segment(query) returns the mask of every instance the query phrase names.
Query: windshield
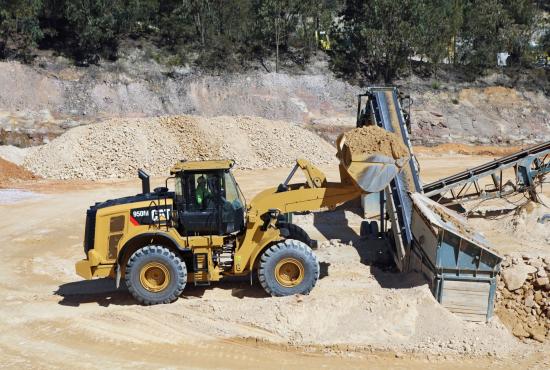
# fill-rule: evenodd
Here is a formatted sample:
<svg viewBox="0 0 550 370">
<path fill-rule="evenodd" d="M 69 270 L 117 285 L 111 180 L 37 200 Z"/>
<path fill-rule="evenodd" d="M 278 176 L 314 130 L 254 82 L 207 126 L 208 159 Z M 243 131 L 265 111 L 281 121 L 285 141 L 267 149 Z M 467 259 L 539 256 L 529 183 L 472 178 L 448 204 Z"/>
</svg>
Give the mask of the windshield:
<svg viewBox="0 0 550 370">
<path fill-rule="evenodd" d="M 224 173 L 225 192 L 225 196 L 226 200 L 232 204 L 236 208 L 244 208 L 245 201 L 242 197 L 234 178 L 231 173 L 228 171 Z"/>
</svg>

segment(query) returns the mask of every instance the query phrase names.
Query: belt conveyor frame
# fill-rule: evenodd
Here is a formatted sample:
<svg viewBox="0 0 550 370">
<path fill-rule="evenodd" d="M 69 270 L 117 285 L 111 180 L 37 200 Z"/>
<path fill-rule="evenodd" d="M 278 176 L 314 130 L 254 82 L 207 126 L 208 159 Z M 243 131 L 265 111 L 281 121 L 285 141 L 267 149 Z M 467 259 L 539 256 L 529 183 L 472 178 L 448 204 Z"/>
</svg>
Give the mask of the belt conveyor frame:
<svg viewBox="0 0 550 370">
<path fill-rule="evenodd" d="M 433 198 L 437 198 L 447 204 L 453 204 L 462 203 L 474 200 L 483 200 L 508 196 L 517 193 L 527 193 L 532 201 L 537 201 L 536 186 L 542 183 L 544 176 L 550 172 L 550 141 L 549 141 L 517 152 L 447 177 L 425 185 L 423 190 L 425 195 Z M 513 169 L 515 176 L 504 183 L 505 173 L 503 172 L 508 169 Z M 480 180 L 491 176 L 491 184 L 483 188 L 480 184 Z"/>
</svg>

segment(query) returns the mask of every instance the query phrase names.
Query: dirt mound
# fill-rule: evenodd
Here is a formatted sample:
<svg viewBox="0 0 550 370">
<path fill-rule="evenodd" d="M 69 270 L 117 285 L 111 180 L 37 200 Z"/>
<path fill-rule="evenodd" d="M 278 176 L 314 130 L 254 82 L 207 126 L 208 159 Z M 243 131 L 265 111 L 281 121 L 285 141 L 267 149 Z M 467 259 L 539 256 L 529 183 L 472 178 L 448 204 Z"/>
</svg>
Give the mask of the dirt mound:
<svg viewBox="0 0 550 370">
<path fill-rule="evenodd" d="M 506 258 L 501 265 L 503 269 L 498 283 L 497 306 L 496 313 L 515 336 L 522 338 L 531 338 L 543 342 L 550 338 L 550 284 L 549 280 L 550 264 L 550 258 L 533 257 L 515 254 Z"/>
<path fill-rule="evenodd" d="M 344 135 L 345 139 L 345 143 L 349 148 L 351 153 L 368 155 L 377 153 L 393 157 L 395 159 L 401 158 L 409 156 L 408 148 L 403 144 L 402 139 L 395 134 L 387 131 L 382 128 L 372 125 L 374 126 L 366 126 L 348 131 Z"/>
<path fill-rule="evenodd" d="M 35 179 L 36 177 L 33 173 L 13 163 L 0 158 L 0 188 L 9 186 L 11 184 L 21 181 Z"/>
<path fill-rule="evenodd" d="M 207 290 L 200 299 L 188 299 L 184 306 L 189 310 L 201 314 L 204 332 L 219 336 L 238 337 L 245 336 L 272 342 L 296 345 L 333 346 L 343 346 L 347 348 L 371 348 L 440 354 L 458 353 L 475 355 L 502 354 L 512 351 L 516 344 L 515 340 L 498 321 L 487 324 L 469 323 L 461 320 L 437 303 L 421 275 L 388 273 L 362 263 L 357 250 L 369 247 L 360 242 L 355 246 L 333 240 L 322 243 L 316 253 L 322 265 L 327 269 L 312 292 L 306 296 L 294 296 L 278 298 L 249 296 L 250 287 L 235 288 L 228 292 L 221 289 Z M 170 305 L 170 309 L 176 311 L 175 305 Z M 218 322 L 225 325 L 209 325 Z M 175 303 L 181 305 L 181 300 Z"/>
<path fill-rule="evenodd" d="M 66 179 L 74 178 L 95 179 L 134 177 L 138 168 L 143 168 L 154 175 L 166 175 L 169 168 L 176 160 L 234 159 L 239 169 L 264 168 L 290 166 L 296 158 L 305 158 L 317 164 L 333 163 L 335 149 L 316 135 L 297 125 L 286 122 L 249 117 L 226 117 L 206 118 L 191 116 L 174 116 L 148 119 L 113 119 L 101 123 L 78 127 L 70 130 L 63 135 L 40 147 L 30 148 L 23 164 L 26 168 L 47 178 Z"/>
</svg>

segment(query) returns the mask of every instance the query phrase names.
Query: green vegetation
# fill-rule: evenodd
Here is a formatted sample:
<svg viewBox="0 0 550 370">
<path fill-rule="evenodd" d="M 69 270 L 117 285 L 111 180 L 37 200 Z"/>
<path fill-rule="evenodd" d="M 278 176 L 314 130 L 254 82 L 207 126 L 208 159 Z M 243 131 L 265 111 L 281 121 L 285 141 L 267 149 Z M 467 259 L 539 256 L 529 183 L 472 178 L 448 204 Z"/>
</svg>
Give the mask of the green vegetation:
<svg viewBox="0 0 550 370">
<path fill-rule="evenodd" d="M 37 49 L 50 49 L 70 57 L 79 65 L 98 63 L 101 58 L 116 59 L 120 41 L 130 39 L 152 43 L 160 50 L 154 57 L 169 64 L 191 63 L 207 70 L 243 70 L 252 64 L 261 65 L 270 72 L 268 60 L 276 62 L 274 70 L 278 71 L 282 63 L 304 66 L 315 53 L 325 52 L 329 55 L 330 67 L 339 76 L 356 81 L 390 81 L 417 62 L 426 65 L 433 75 L 443 63 L 478 73 L 495 65 L 497 52 L 505 51 L 510 54 L 509 62 L 515 67 L 530 66 L 538 55 L 548 51 L 550 33 L 548 25 L 541 24 L 542 14 L 548 6 L 546 1 L 517 0 L 212 0 L 0 0 L 0 57 L 30 60 Z M 320 49 L 319 35 L 323 30 L 328 34 L 331 46 Z M 530 45 L 537 30 L 541 38 L 538 49 Z"/>
<path fill-rule="evenodd" d="M 510 53 L 509 63 L 516 66 L 528 66 L 534 61 L 536 53 L 547 50 L 537 50 L 529 45 L 536 30 L 537 15 L 543 12 L 532 0 L 402 0 L 398 1 L 386 0 L 347 0 L 340 13 L 341 20 L 333 24 L 332 32 L 335 36 L 335 47 L 331 54 L 331 67 L 342 77 L 353 80 L 362 81 L 366 79 L 383 79 L 388 83 L 414 59 L 429 63 L 433 67 L 433 71 L 445 60 L 456 67 L 465 67 L 477 73 L 496 64 L 496 54 L 501 51 Z M 550 32 L 546 24 L 546 33 Z"/>
<path fill-rule="evenodd" d="M 42 0 L 27 0 L 23 1 L 11 0 L 0 0 L 0 57 L 5 57 L 8 50 L 15 50 L 16 54 L 26 60 L 29 56 L 30 50 L 43 35 L 39 25 L 38 15 L 42 7 Z"/>
</svg>

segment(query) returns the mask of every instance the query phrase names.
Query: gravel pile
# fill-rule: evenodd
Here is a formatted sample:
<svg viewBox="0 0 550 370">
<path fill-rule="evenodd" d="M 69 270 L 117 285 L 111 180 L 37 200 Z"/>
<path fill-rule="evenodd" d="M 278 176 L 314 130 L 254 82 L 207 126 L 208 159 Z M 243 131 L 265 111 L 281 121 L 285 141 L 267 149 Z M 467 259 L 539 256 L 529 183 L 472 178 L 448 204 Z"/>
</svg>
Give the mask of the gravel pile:
<svg viewBox="0 0 550 370">
<path fill-rule="evenodd" d="M 550 258 L 532 257 L 524 255 L 507 256 L 501 265 L 503 269 L 498 284 L 499 291 L 497 295 L 497 313 L 501 319 L 509 328 L 516 337 L 523 338 L 531 338 L 541 342 L 550 338 L 550 282 L 549 278 L 550 268 Z"/>
<path fill-rule="evenodd" d="M 165 175 L 176 160 L 234 159 L 239 169 L 266 168 L 289 166 L 298 158 L 305 158 L 317 164 L 336 163 L 333 147 L 313 133 L 295 124 L 252 117 L 224 117 L 206 118 L 190 116 L 174 116 L 146 119 L 113 119 L 101 123 L 73 128 L 61 136 L 42 146 L 30 148 L 23 164 L 26 168 L 45 178 L 65 179 L 80 178 L 94 180 L 110 178 L 134 177 L 138 168 L 143 168 L 153 175 Z"/>
</svg>

